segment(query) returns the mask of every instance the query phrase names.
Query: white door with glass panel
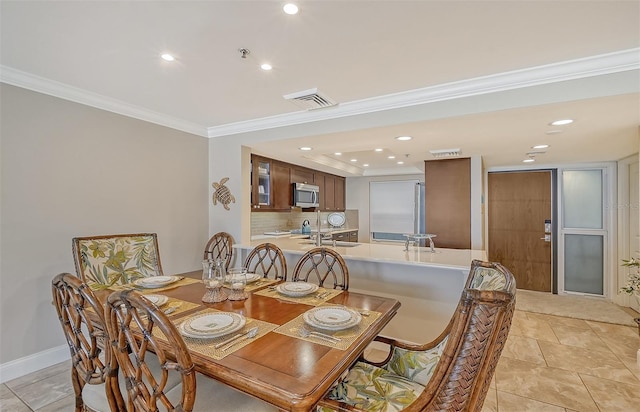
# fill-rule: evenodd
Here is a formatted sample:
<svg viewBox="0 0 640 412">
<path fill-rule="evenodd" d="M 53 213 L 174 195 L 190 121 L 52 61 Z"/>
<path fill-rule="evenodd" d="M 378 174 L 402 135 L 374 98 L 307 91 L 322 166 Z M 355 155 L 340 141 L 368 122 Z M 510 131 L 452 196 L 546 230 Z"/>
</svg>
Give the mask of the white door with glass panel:
<svg viewBox="0 0 640 412">
<path fill-rule="evenodd" d="M 560 186 L 561 216 L 559 266 L 561 274 L 559 278 L 559 292 L 575 293 L 600 296 L 606 296 L 605 269 L 609 259 L 606 252 L 608 243 L 607 216 L 604 211 L 608 192 L 606 168 L 594 168 L 590 169 L 561 170 Z"/>
</svg>

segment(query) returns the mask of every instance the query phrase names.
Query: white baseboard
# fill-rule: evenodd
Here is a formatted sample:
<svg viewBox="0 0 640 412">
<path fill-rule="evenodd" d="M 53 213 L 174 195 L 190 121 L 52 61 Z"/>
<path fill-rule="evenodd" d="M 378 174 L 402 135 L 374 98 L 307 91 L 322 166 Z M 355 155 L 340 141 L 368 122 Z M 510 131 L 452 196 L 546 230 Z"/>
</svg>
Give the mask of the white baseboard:
<svg viewBox="0 0 640 412">
<path fill-rule="evenodd" d="M 46 350 L 25 357 L 1 364 L 0 365 L 0 384 L 20 377 L 70 359 L 70 353 L 68 345 L 63 345 Z"/>
</svg>

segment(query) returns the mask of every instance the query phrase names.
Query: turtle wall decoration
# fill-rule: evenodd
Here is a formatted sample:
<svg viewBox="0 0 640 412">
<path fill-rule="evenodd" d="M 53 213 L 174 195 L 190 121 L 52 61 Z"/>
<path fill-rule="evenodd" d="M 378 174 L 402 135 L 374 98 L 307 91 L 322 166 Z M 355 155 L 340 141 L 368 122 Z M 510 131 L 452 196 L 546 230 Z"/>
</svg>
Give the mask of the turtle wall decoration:
<svg viewBox="0 0 640 412">
<path fill-rule="evenodd" d="M 224 177 L 218 182 L 213 182 L 212 184 L 214 191 L 212 198 L 213 202 L 213 205 L 217 205 L 218 200 L 223 206 L 226 210 L 230 210 L 229 203 L 235 203 L 235 197 L 232 195 L 230 190 L 224 185 L 229 179 L 228 177 Z"/>
</svg>

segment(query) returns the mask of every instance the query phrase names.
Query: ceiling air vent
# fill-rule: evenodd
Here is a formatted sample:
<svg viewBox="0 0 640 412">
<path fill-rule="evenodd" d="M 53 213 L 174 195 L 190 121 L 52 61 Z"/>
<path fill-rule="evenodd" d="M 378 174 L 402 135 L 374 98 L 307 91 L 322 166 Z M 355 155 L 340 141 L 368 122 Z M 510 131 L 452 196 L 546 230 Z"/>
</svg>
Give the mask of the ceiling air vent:
<svg viewBox="0 0 640 412">
<path fill-rule="evenodd" d="M 461 153 L 460 148 L 457 148 L 453 149 L 447 149 L 433 150 L 429 150 L 429 151 L 435 158 L 454 157 L 459 157 Z"/>
<path fill-rule="evenodd" d="M 334 106 L 338 104 L 329 98 L 323 95 L 315 88 L 307 90 L 289 94 L 283 96 L 285 100 L 290 100 L 301 108 L 308 110 L 312 110 L 327 107 Z"/>
</svg>

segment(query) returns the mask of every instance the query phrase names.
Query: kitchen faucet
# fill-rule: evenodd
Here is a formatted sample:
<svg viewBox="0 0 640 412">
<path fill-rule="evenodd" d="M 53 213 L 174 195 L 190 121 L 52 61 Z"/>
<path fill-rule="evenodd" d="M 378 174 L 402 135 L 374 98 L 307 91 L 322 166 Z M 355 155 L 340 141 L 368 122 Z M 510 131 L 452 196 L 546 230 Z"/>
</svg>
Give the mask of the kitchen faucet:
<svg viewBox="0 0 640 412">
<path fill-rule="evenodd" d="M 322 245 L 321 225 L 321 213 L 319 209 L 317 212 L 317 229 L 316 242 L 316 246 L 319 247 Z"/>
</svg>

